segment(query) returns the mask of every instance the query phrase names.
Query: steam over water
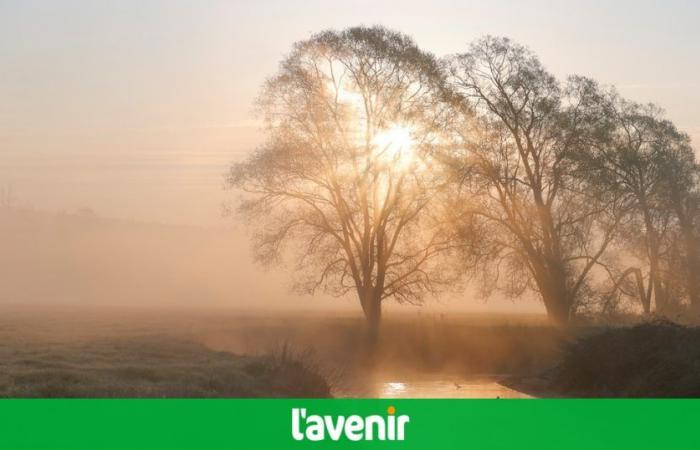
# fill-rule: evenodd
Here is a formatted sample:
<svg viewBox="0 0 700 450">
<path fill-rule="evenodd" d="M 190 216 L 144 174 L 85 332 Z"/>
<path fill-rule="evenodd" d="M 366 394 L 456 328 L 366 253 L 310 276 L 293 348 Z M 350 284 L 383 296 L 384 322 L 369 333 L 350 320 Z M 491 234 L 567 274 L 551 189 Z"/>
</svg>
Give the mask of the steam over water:
<svg viewBox="0 0 700 450">
<path fill-rule="evenodd" d="M 366 396 L 380 398 L 471 398 L 475 399 L 518 398 L 533 398 L 528 395 L 502 385 L 488 377 L 452 377 L 441 374 L 402 378 L 391 377 L 375 380 L 368 386 L 361 388 L 339 389 L 334 394 L 339 397 L 362 397 Z"/>
<path fill-rule="evenodd" d="M 485 379 L 445 379 L 439 378 L 430 380 L 389 381 L 382 384 L 379 397 L 384 398 L 531 398 L 530 396 L 503 386 L 496 382 Z"/>
</svg>

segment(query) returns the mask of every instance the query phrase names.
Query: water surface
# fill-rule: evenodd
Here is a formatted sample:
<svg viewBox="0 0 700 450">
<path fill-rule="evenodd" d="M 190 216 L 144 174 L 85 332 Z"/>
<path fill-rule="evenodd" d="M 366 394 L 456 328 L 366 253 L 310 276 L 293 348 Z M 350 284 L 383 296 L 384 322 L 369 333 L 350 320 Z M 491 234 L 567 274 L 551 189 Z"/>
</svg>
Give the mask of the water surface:
<svg viewBox="0 0 700 450">
<path fill-rule="evenodd" d="M 388 398 L 463 398 L 484 399 L 507 398 L 533 398 L 526 394 L 502 385 L 492 378 L 469 378 L 434 376 L 423 376 L 419 377 L 393 377 L 374 380 L 369 388 L 365 389 L 352 388 L 340 391 L 335 394 L 340 397 L 365 397 Z"/>
</svg>

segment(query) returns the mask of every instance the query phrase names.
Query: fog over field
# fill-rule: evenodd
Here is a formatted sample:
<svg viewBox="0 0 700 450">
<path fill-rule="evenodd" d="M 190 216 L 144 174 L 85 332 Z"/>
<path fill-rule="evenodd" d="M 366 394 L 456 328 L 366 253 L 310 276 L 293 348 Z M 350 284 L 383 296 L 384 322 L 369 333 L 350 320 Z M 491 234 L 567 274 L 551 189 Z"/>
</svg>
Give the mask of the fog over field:
<svg viewBox="0 0 700 450">
<path fill-rule="evenodd" d="M 320 293 L 313 297 L 297 295 L 292 291 L 290 273 L 283 267 L 266 270 L 253 262 L 246 227 L 231 220 L 229 226 L 212 227 L 196 226 L 181 226 L 102 218 L 89 211 L 55 213 L 22 208 L 0 207 L 0 305 L 63 305 L 101 307 L 221 308 L 234 310 L 317 311 L 339 310 L 359 313 L 353 297 L 335 298 Z M 486 303 L 468 290 L 429 302 L 424 309 L 431 314 L 453 309 L 463 311 L 541 313 L 541 307 L 534 301 L 513 302 L 496 298 Z M 422 308 L 407 308 L 415 312 Z"/>
<path fill-rule="evenodd" d="M 59 214 L 17 209 L 2 208 L 0 212 L 0 244 L 3 249 L 0 259 L 0 269 L 3 281 L 0 285 L 0 297 L 5 304 L 52 304 L 56 305 L 194 307 L 271 308 L 293 306 L 282 276 L 264 272 L 250 264 L 249 249 L 239 229 L 208 229 L 191 226 L 170 226 L 101 218 L 88 214 Z"/>
</svg>

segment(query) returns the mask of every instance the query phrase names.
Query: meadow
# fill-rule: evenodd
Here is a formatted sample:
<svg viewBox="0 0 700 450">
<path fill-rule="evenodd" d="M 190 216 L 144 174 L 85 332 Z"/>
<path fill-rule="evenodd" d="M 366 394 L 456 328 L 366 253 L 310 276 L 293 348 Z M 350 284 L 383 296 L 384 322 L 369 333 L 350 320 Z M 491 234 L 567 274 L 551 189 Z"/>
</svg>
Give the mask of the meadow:
<svg viewBox="0 0 700 450">
<path fill-rule="evenodd" d="M 379 346 L 372 348 L 366 343 L 363 318 L 349 313 L 325 314 L 306 313 L 290 314 L 225 310 L 170 310 L 126 308 L 44 307 L 4 307 L 0 321 L 0 397 L 192 397 L 379 396 L 378 388 L 384 380 L 421 378 L 498 380 L 507 375 L 537 373 L 556 362 L 561 340 L 568 338 L 536 316 L 465 315 L 453 317 L 400 313 L 386 320 Z"/>
</svg>

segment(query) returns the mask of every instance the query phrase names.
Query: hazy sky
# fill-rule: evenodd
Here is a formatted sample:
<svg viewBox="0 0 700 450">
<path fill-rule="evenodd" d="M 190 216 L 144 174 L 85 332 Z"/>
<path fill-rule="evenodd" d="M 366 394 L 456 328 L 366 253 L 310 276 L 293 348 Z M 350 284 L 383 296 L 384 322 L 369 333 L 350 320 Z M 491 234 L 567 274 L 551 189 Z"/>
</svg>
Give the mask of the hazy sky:
<svg viewBox="0 0 700 450">
<path fill-rule="evenodd" d="M 71 211 L 81 207 L 92 207 L 99 215 L 178 223 L 213 224 L 221 221 L 222 176 L 229 162 L 242 157 L 262 138 L 250 108 L 261 82 L 276 71 L 277 64 L 293 43 L 325 28 L 380 24 L 411 34 L 422 47 L 439 55 L 465 50 L 467 43 L 485 34 L 505 35 L 531 47 L 555 75 L 584 74 L 617 86 L 623 94 L 638 101 L 654 101 L 666 109 L 668 116 L 700 143 L 700 1 L 571 1 L 567 2 L 406 0 L 402 2 L 305 0 L 301 2 L 261 1 L 64 1 L 0 0 L 0 186 L 12 185 L 19 203 L 43 209 Z"/>
</svg>

